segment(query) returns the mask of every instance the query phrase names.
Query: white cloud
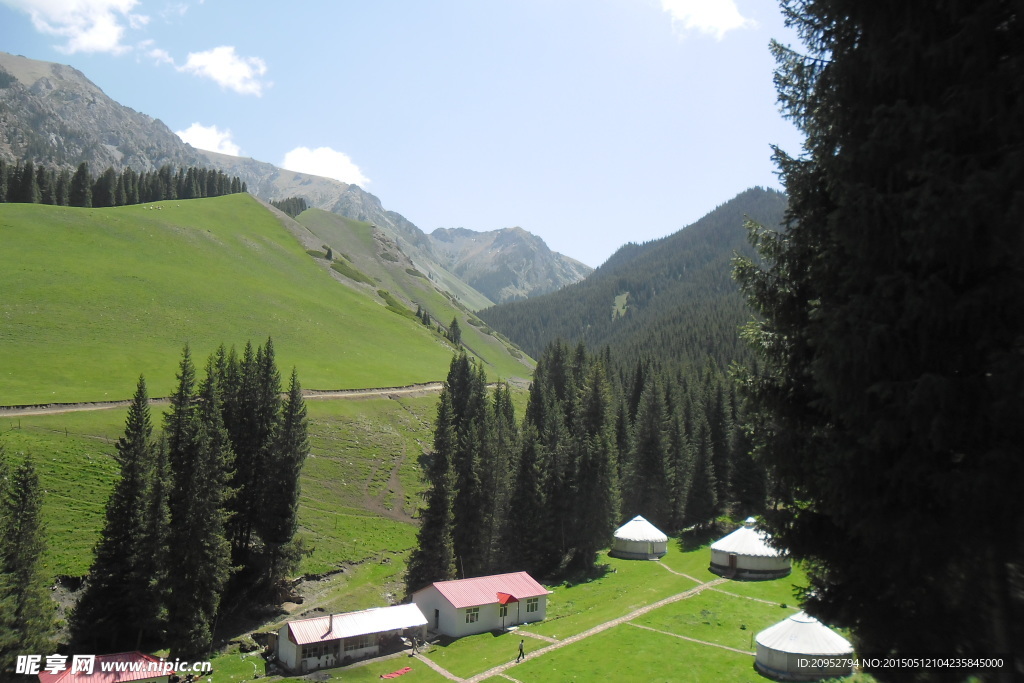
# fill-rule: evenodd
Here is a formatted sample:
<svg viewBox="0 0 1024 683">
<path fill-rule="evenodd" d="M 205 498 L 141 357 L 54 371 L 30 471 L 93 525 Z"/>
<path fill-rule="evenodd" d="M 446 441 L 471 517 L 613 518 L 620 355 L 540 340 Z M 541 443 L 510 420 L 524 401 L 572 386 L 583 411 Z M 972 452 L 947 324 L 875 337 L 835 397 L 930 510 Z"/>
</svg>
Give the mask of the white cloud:
<svg viewBox="0 0 1024 683">
<path fill-rule="evenodd" d="M 347 155 L 327 147 L 321 147 L 313 149 L 306 147 L 297 147 L 286 154 L 281 164 L 282 168 L 294 171 L 332 178 L 350 184 L 364 186 L 371 182 Z"/>
<path fill-rule="evenodd" d="M 177 68 L 181 71 L 187 72 L 212 79 L 223 87 L 233 90 L 241 94 L 261 95 L 264 87 L 269 86 L 261 78 L 268 70 L 263 60 L 257 57 L 241 57 L 237 55 L 233 46 L 220 46 L 204 52 L 190 53 L 184 65 Z"/>
<path fill-rule="evenodd" d="M 683 32 L 696 31 L 715 36 L 717 40 L 721 40 L 729 30 L 756 27 L 754 20 L 743 17 L 737 7 L 734 0 L 661 0 L 662 9 L 671 15 L 674 27 Z"/>
<path fill-rule="evenodd" d="M 204 126 L 195 121 L 187 130 L 175 132 L 183 141 L 199 149 L 212 151 L 234 156 L 240 156 L 241 148 L 231 140 L 232 133 L 229 129 L 219 130 L 216 125 Z"/>
<path fill-rule="evenodd" d="M 150 40 L 143 40 L 136 45 L 138 53 L 144 54 L 154 60 L 155 64 L 159 65 L 164 64 L 169 64 L 174 66 L 174 61 L 170 54 L 165 50 L 160 48 L 155 47 L 154 41 Z"/>
<path fill-rule="evenodd" d="M 130 13 L 139 0 L 2 0 L 6 4 L 29 14 L 35 28 L 42 33 L 64 37 L 68 42 L 56 48 L 66 53 L 87 52 L 105 52 L 120 54 L 131 49 L 122 43 L 126 23 L 133 28 L 144 26 L 148 21 L 148 16 Z"/>
</svg>

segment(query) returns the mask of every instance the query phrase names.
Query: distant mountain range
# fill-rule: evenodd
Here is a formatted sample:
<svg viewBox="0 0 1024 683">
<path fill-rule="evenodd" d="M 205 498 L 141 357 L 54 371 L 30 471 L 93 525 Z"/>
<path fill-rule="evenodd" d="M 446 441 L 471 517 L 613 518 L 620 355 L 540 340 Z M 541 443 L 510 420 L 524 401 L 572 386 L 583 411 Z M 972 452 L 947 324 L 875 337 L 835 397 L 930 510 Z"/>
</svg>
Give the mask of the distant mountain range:
<svg viewBox="0 0 1024 683">
<path fill-rule="evenodd" d="M 477 313 L 484 322 L 513 341 L 533 357 L 538 357 L 548 344 L 559 338 L 575 343 L 582 342 L 595 352 L 608 346 L 617 359 L 631 363 L 646 357 L 665 366 L 687 365 L 701 366 L 709 361 L 721 368 L 749 353 L 739 338 L 738 329 L 752 315 L 731 275 L 734 254 L 753 255 L 743 224 L 747 217 L 769 227 L 779 227 L 788 201 L 783 193 L 753 187 L 720 206 L 695 223 L 667 237 L 642 244 L 627 244 L 584 280 L 547 295 L 498 305 Z"/>
<path fill-rule="evenodd" d="M 108 167 L 152 170 L 163 165 L 212 167 L 243 180 L 253 195 L 265 200 L 302 197 L 315 207 L 374 225 L 384 231 L 421 270 L 471 308 L 480 309 L 491 304 L 549 292 L 582 279 L 592 268 L 548 249 L 543 240 L 518 227 L 478 234 L 460 227 L 458 238 L 451 238 L 450 230 L 428 235 L 402 215 L 384 208 L 379 198 L 355 186 L 327 178 L 285 170 L 265 162 L 196 149 L 180 140 L 163 122 L 112 101 L 81 72 L 69 66 L 35 60 L 0 52 L 0 156 L 13 160 L 29 158 L 37 163 L 74 167 L 85 160 L 95 174 Z"/>
</svg>

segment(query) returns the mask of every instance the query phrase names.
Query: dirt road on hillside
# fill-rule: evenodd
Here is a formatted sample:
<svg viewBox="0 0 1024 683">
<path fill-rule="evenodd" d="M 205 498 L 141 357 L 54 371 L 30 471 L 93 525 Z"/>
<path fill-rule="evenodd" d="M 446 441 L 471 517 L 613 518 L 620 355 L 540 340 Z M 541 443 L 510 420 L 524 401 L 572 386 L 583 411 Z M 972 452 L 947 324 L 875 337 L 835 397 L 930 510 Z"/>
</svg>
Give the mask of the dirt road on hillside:
<svg viewBox="0 0 1024 683">
<path fill-rule="evenodd" d="M 338 399 L 354 400 L 387 397 L 417 397 L 440 393 L 443 385 L 440 381 L 396 387 L 392 387 L 340 390 L 302 390 L 305 400 Z M 117 401 L 43 404 L 8 406 L 0 406 L 0 417 L 12 417 L 75 412 L 120 408 L 130 406 L 131 400 Z M 169 403 L 169 398 L 155 398 L 150 400 L 150 405 L 165 405 Z"/>
</svg>

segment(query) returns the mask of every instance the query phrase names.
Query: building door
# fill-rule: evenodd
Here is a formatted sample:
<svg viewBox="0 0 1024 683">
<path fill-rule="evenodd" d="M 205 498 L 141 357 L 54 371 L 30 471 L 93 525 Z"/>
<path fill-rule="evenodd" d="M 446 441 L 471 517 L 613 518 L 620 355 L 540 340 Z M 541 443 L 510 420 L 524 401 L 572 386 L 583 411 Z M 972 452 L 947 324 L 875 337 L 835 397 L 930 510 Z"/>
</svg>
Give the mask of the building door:
<svg viewBox="0 0 1024 683">
<path fill-rule="evenodd" d="M 737 566 L 737 554 L 729 554 L 729 569 L 732 571 L 736 570 Z"/>
<path fill-rule="evenodd" d="M 439 609 L 435 609 L 434 612 L 435 630 L 439 630 L 439 618 L 440 614 Z"/>
</svg>

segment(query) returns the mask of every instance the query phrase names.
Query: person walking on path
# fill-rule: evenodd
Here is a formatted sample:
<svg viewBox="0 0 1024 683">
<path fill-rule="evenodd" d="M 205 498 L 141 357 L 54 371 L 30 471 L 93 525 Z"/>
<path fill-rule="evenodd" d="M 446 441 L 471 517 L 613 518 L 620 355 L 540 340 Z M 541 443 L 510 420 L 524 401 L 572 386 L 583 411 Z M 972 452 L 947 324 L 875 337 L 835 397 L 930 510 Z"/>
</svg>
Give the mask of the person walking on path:
<svg viewBox="0 0 1024 683">
<path fill-rule="evenodd" d="M 519 650 L 518 655 L 516 661 L 517 663 L 525 658 L 524 646 L 524 642 L 521 638 L 519 645 Z"/>
</svg>

